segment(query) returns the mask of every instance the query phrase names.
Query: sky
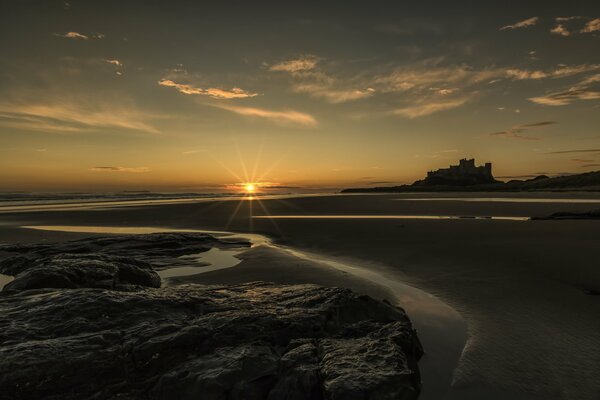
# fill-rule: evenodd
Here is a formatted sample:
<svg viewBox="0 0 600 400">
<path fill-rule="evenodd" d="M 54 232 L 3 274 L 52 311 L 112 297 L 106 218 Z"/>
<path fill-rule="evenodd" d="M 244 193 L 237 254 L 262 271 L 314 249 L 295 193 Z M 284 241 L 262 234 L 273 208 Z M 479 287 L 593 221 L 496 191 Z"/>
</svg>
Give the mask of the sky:
<svg viewBox="0 0 600 400">
<path fill-rule="evenodd" d="M 235 190 L 243 182 L 258 182 L 264 190 L 382 186 L 406 183 L 422 178 L 428 170 L 444 167 L 466 157 L 493 163 L 494 175 L 502 179 L 587 172 L 600 169 L 600 2 L 498 1 L 481 2 L 417 1 L 84 1 L 80 0 L 4 1 L 0 5 L 0 191 L 113 191 L 124 190 L 207 191 Z"/>
</svg>

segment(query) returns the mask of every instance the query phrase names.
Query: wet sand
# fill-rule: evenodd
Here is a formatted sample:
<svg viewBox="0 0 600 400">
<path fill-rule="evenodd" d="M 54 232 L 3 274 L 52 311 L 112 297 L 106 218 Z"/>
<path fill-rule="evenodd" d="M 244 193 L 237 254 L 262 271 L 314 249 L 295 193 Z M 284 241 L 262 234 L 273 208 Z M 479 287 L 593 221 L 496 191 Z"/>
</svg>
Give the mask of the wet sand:
<svg viewBox="0 0 600 400">
<path fill-rule="evenodd" d="M 291 248 L 355 263 L 434 294 L 460 312 L 467 322 L 469 338 L 453 378 L 453 389 L 442 398 L 595 399 L 600 391 L 600 317 L 600 299 L 587 293 L 600 288 L 597 251 L 600 246 L 600 223 L 596 221 L 540 221 L 461 219 L 445 220 L 403 219 L 283 219 L 251 218 L 258 215 L 428 215 L 520 217 L 545 215 L 559 211 L 585 211 L 595 207 L 593 203 L 545 202 L 498 202 L 447 200 L 430 201 L 416 200 L 391 201 L 409 195 L 349 195 L 345 196 L 288 198 L 275 200 L 203 202 L 194 204 L 157 205 L 96 210 L 14 213 L 0 214 L 0 241 L 28 241 L 53 240 L 77 237 L 77 233 L 33 232 L 15 227 L 22 225 L 74 225 L 149 226 L 219 230 L 262 233 Z M 235 267 L 207 273 L 197 281 L 221 283 L 238 279 L 300 282 L 321 275 L 318 279 L 353 286 L 343 275 L 328 274 L 305 265 L 282 273 L 267 266 L 277 264 L 270 255 L 255 254 Z M 598 198 L 591 194 L 511 194 L 504 197 L 535 198 Z M 444 193 L 437 197 L 466 197 Z M 414 198 L 431 197 L 411 193 Z M 424 380 L 424 396 L 429 384 Z M 376 294 L 365 286 L 364 292 Z"/>
</svg>

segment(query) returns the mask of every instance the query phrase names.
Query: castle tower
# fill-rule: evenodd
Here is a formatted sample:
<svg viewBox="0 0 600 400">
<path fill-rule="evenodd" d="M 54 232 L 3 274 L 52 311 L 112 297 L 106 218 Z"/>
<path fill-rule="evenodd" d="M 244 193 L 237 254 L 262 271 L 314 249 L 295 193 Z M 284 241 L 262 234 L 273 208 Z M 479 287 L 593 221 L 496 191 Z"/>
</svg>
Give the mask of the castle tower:
<svg viewBox="0 0 600 400">
<path fill-rule="evenodd" d="M 491 177 L 492 175 L 492 164 L 491 162 L 487 162 L 486 164 L 485 162 L 485 170 L 487 175 Z"/>
</svg>

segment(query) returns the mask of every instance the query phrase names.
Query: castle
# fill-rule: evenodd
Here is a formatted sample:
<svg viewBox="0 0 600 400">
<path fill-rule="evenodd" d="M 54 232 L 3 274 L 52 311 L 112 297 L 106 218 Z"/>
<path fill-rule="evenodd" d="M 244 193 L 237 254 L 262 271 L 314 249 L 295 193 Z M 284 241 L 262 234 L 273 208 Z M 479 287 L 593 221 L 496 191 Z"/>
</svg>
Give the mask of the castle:
<svg viewBox="0 0 600 400">
<path fill-rule="evenodd" d="M 497 182 L 492 175 L 492 163 L 486 163 L 482 166 L 475 166 L 475 159 L 461 159 L 458 165 L 452 165 L 448 168 L 439 169 L 434 171 L 428 171 L 426 179 L 415 182 L 414 185 L 440 185 L 461 186 L 483 184 L 488 184 Z"/>
</svg>

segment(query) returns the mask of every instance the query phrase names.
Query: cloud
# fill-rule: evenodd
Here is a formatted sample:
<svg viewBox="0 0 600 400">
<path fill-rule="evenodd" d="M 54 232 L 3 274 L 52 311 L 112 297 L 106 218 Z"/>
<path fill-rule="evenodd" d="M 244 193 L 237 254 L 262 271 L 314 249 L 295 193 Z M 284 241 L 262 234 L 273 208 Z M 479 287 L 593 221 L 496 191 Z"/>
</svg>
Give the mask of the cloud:
<svg viewBox="0 0 600 400">
<path fill-rule="evenodd" d="M 587 153 L 600 153 L 600 148 L 596 149 L 585 149 L 567 150 L 555 151 L 547 153 L 545 154 L 568 154 Z"/>
<path fill-rule="evenodd" d="M 526 140 L 532 141 L 541 140 L 541 138 L 521 135 L 521 133 L 529 129 L 541 127 L 556 124 L 556 121 L 543 121 L 534 123 L 524 124 L 514 126 L 506 130 L 492 133 L 489 135 L 494 136 L 498 136 L 515 139 Z"/>
<path fill-rule="evenodd" d="M 257 96 L 259 94 L 246 91 L 242 89 L 235 87 L 229 90 L 217 88 L 209 88 L 205 89 L 192 86 L 188 84 L 180 84 L 168 79 L 161 79 L 158 83 L 160 86 L 171 87 L 182 93 L 190 95 L 204 95 L 212 98 L 221 100 L 224 99 L 232 99 L 249 98 Z"/>
<path fill-rule="evenodd" d="M 212 106 L 236 113 L 240 115 L 251 117 L 263 118 L 271 120 L 275 122 L 296 124 L 308 126 L 313 126 L 317 125 L 316 119 L 312 116 L 308 114 L 292 110 L 276 111 L 251 107 L 245 107 L 220 104 L 213 104 Z"/>
<path fill-rule="evenodd" d="M 592 159 L 584 159 L 574 158 L 576 159 L 571 159 L 571 161 L 579 163 L 589 163 L 595 161 Z"/>
<path fill-rule="evenodd" d="M 146 114 L 134 109 L 115 104 L 105 105 L 99 104 L 69 103 L 56 100 L 47 102 L 9 103 L 0 103 L 0 125 L 22 129 L 35 130 L 56 133 L 74 133 L 107 128 L 115 128 L 154 133 L 158 133 L 157 129 L 146 122 L 154 116 Z"/>
<path fill-rule="evenodd" d="M 272 71 L 281 71 L 288 72 L 291 76 L 292 81 L 291 88 L 292 92 L 309 94 L 311 97 L 320 98 L 334 104 L 357 100 L 370 97 L 377 91 L 374 88 L 370 87 L 364 82 L 356 82 L 356 79 L 341 79 L 330 75 L 326 73 L 321 69 L 317 67 L 317 58 L 314 56 L 305 56 L 301 58 L 285 61 L 274 65 L 269 68 Z"/>
<path fill-rule="evenodd" d="M 502 30 L 522 28 L 529 27 L 535 25 L 536 25 L 539 20 L 539 17 L 532 17 L 515 23 L 511 25 L 507 25 L 500 28 L 499 30 L 502 31 Z"/>
<path fill-rule="evenodd" d="M 562 24 L 558 24 L 553 28 L 551 29 L 551 33 L 563 36 L 570 36 L 571 34 L 569 30 Z"/>
<path fill-rule="evenodd" d="M 461 97 L 461 98 L 434 100 L 425 101 L 420 104 L 397 109 L 392 112 L 393 114 L 402 116 L 413 119 L 421 117 L 442 111 L 448 110 L 459 107 L 463 105 L 471 99 L 468 97 Z"/>
<path fill-rule="evenodd" d="M 62 34 L 54 33 L 55 36 L 72 39 L 78 39 L 87 40 L 90 38 L 87 36 L 77 32 L 71 31 L 72 32 L 67 32 L 64 34 Z"/>
<path fill-rule="evenodd" d="M 150 169 L 147 167 L 132 167 L 110 166 L 97 166 L 99 167 L 94 167 L 90 169 L 90 171 L 99 172 L 117 172 L 138 173 L 143 173 L 150 172 Z"/>
<path fill-rule="evenodd" d="M 596 18 L 586 23 L 585 27 L 580 31 L 583 33 L 590 33 L 600 31 L 600 18 Z"/>
<path fill-rule="evenodd" d="M 120 61 L 116 59 L 104 59 L 105 62 L 114 66 L 116 70 L 116 75 L 117 75 L 121 76 L 123 73 L 123 63 Z"/>
<path fill-rule="evenodd" d="M 548 93 L 542 96 L 531 97 L 529 100 L 537 104 L 549 106 L 564 106 L 580 100 L 596 100 L 600 99 L 600 77 L 600 73 L 586 77 L 578 83 L 565 89 Z M 597 70 L 599 65 L 594 65 Z"/>
<path fill-rule="evenodd" d="M 517 80 L 533 80 L 549 78 L 563 78 L 587 72 L 595 71 L 600 69 L 600 64 L 582 64 L 578 65 L 560 65 L 556 68 L 550 71 L 530 70 L 524 70 L 516 68 L 511 68 L 506 70 L 507 77 Z"/>
<path fill-rule="evenodd" d="M 532 71 L 517 69 L 511 69 L 506 69 L 506 75 L 510 78 L 518 80 L 540 79 L 547 78 L 548 74 L 542 71 Z"/>
<path fill-rule="evenodd" d="M 106 36 L 102 33 L 96 33 L 92 35 L 91 36 L 82 34 L 78 32 L 72 31 L 63 34 L 55 33 L 52 35 L 59 37 L 71 39 L 82 40 L 87 40 L 91 38 L 94 39 L 102 39 Z"/>
<path fill-rule="evenodd" d="M 292 88 L 295 92 L 302 93 L 307 93 L 314 97 L 323 98 L 329 102 L 336 104 L 370 97 L 377 91 L 373 88 L 359 89 L 340 89 L 329 87 L 331 86 L 315 83 L 301 83 L 293 86 Z"/>
<path fill-rule="evenodd" d="M 184 155 L 190 155 L 199 153 L 203 153 L 207 151 L 204 149 L 195 149 L 197 150 L 192 150 L 182 151 L 181 154 Z"/>
<path fill-rule="evenodd" d="M 116 59 L 105 59 L 105 63 L 106 62 L 113 65 L 117 67 L 121 67 L 123 66 L 122 62 Z"/>
<path fill-rule="evenodd" d="M 590 164 L 586 164 L 580 167 L 583 168 L 595 168 L 600 167 L 600 163 L 594 163 Z"/>
<path fill-rule="evenodd" d="M 398 68 L 387 74 L 379 75 L 374 78 L 374 84 L 377 90 L 383 92 L 429 91 L 433 87 L 443 89 L 449 86 L 468 86 L 487 81 L 505 75 L 503 70 L 495 69 L 488 69 L 476 70 L 466 65 L 450 66 L 443 66 L 439 65 L 440 60 L 433 59 L 424 61 L 415 65 Z"/>
<path fill-rule="evenodd" d="M 537 104 L 549 106 L 562 106 L 570 104 L 575 101 L 582 100 L 595 100 L 600 99 L 600 91 L 581 89 L 576 89 L 575 88 L 562 91 L 549 93 L 543 96 L 529 98 L 529 100 Z"/>
<path fill-rule="evenodd" d="M 278 71 L 292 73 L 296 73 L 296 72 L 313 70 L 317 66 L 318 60 L 315 56 L 310 55 L 306 55 L 295 59 L 292 59 L 275 64 L 270 67 L 269 70 L 274 71 Z"/>
<path fill-rule="evenodd" d="M 567 17 L 558 17 L 554 19 L 558 22 L 565 22 L 578 19 L 582 19 L 585 17 L 579 16 L 571 16 Z"/>
</svg>

